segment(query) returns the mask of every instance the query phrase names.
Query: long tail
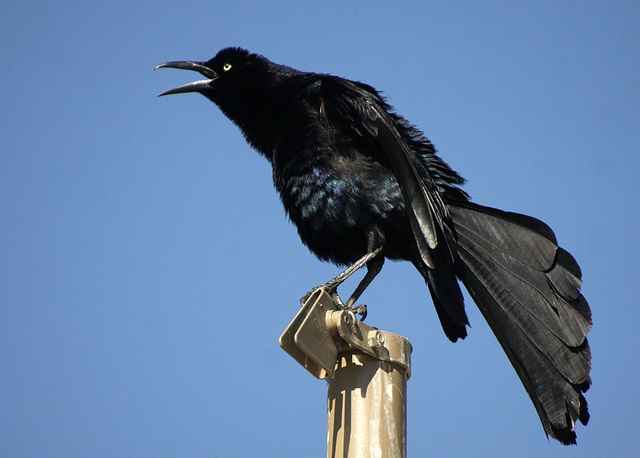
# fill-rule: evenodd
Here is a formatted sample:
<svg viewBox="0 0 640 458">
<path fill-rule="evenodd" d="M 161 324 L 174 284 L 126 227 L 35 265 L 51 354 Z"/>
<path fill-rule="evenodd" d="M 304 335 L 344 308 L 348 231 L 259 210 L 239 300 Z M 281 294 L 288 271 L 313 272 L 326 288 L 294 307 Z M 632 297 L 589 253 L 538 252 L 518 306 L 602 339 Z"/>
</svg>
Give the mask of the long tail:
<svg viewBox="0 0 640 458">
<path fill-rule="evenodd" d="M 576 435 L 574 431 L 576 419 L 586 425 L 589 418 L 587 403 L 583 395 L 590 385 L 591 354 L 586 336 L 592 325 L 591 313 L 586 299 L 580 294 L 581 274 L 579 266 L 570 254 L 558 246 L 553 231 L 541 221 L 520 214 L 510 213 L 470 203 L 450 205 L 449 210 L 455 226 L 460 263 L 456 268 L 458 275 L 489 324 L 519 376 L 534 404 L 546 433 L 565 444 L 576 444 Z"/>
</svg>

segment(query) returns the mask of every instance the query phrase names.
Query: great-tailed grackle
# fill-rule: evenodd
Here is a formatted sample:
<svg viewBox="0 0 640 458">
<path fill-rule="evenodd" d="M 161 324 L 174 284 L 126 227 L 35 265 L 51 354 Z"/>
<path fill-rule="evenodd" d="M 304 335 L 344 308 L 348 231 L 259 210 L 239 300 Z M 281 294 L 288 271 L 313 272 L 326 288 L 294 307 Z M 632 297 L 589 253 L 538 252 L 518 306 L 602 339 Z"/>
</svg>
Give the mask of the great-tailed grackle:
<svg viewBox="0 0 640 458">
<path fill-rule="evenodd" d="M 198 92 L 214 102 L 241 130 L 249 144 L 270 161 L 276 189 L 304 244 L 320 259 L 351 267 L 324 286 L 337 297 L 337 285 L 359 268 L 367 265 L 367 273 L 345 305 L 351 307 L 382 267 L 385 258 L 411 261 L 426 281 L 445 334 L 452 342 L 465 337 L 468 323 L 458 279 L 462 281 L 498 339 L 534 403 L 546 433 L 566 444 L 576 443 L 575 420 L 587 424 L 589 416 L 584 393 L 590 386 L 591 355 L 587 337 L 592 321 L 589 305 L 580 292 L 581 270 L 571 255 L 557 245 L 554 233 L 545 223 L 531 217 L 476 205 L 460 187 L 465 181 L 436 154 L 436 149 L 423 133 L 395 112 L 372 86 L 329 75 L 298 71 L 239 48 L 225 48 L 207 62 L 169 62 L 157 66 L 197 71 L 206 78 L 165 92 L 161 95 Z"/>
</svg>

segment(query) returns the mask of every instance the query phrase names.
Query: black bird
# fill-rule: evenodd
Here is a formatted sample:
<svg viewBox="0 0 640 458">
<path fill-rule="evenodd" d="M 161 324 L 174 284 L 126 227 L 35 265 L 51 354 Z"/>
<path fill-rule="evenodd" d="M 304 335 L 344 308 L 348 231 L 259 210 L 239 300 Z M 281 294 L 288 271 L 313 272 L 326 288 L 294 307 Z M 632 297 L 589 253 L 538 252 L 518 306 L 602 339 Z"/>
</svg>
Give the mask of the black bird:
<svg viewBox="0 0 640 458">
<path fill-rule="evenodd" d="M 459 187 L 465 181 L 436 154 L 436 149 L 423 133 L 395 112 L 379 92 L 369 85 L 325 74 L 298 71 L 239 48 L 225 48 L 207 62 L 180 61 L 161 64 L 157 68 L 176 68 L 200 72 L 205 78 L 167 91 L 160 95 L 197 92 L 214 102 L 241 130 L 249 144 L 269 160 L 273 169 L 273 180 L 287 214 L 296 226 L 302 241 L 319 259 L 350 267 L 324 286 L 337 298 L 337 285 L 363 265 L 368 266 L 365 276 L 345 305 L 351 309 L 362 292 L 379 272 L 385 259 L 411 261 L 426 281 L 445 334 L 452 341 L 466 337 L 468 321 L 458 280 L 466 287 L 498 339 L 531 398 L 547 434 L 565 444 L 576 444 L 575 421 L 587 424 L 589 416 L 584 394 L 590 385 L 591 354 L 587 338 L 592 322 L 590 308 L 580 292 L 581 270 L 572 256 L 558 245 L 554 233 L 546 224 L 529 216 L 497 210 L 470 202 L 469 196 Z"/>
</svg>

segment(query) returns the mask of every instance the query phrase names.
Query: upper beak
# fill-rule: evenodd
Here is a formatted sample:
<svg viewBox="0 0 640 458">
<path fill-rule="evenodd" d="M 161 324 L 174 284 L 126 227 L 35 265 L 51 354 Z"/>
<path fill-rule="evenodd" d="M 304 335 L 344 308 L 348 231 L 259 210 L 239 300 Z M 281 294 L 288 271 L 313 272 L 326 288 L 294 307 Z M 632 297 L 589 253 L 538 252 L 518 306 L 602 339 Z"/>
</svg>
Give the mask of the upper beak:
<svg viewBox="0 0 640 458">
<path fill-rule="evenodd" d="M 164 68 L 175 68 L 187 70 L 196 71 L 200 73 L 208 79 L 196 81 L 174 88 L 159 94 L 161 96 L 172 94 L 194 92 L 200 92 L 205 89 L 209 88 L 211 83 L 219 77 L 214 71 L 207 67 L 202 62 L 180 61 L 175 61 L 173 62 L 169 62 L 158 65 L 155 69 Z"/>
</svg>

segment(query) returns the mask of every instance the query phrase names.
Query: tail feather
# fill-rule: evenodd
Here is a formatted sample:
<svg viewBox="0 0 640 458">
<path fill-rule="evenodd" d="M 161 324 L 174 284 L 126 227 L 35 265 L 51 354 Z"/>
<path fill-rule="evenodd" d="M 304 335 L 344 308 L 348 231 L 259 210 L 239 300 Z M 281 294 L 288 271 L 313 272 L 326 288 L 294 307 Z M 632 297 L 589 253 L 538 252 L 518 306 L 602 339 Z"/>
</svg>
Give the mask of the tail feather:
<svg viewBox="0 0 640 458">
<path fill-rule="evenodd" d="M 429 288 L 434 305 L 444 331 L 446 335 L 452 342 L 456 342 L 459 338 L 464 339 L 467 335 L 466 327 L 469 323 L 464 307 L 464 298 L 458 282 L 453 272 L 451 272 L 449 266 L 444 266 L 440 269 L 426 269 L 421 266 L 420 270 L 424 277 Z"/>
<path fill-rule="evenodd" d="M 586 401 L 582 393 L 587 390 L 591 382 L 589 375 L 591 360 L 589 345 L 586 336 L 591 327 L 591 315 L 587 302 L 579 292 L 581 272 L 577 264 L 570 254 L 558 247 L 552 230 L 543 223 L 530 217 L 466 203 L 449 207 L 457 236 L 459 260 L 458 275 L 473 298 L 498 339 L 532 399 L 547 434 L 567 444 L 575 442 L 574 426 L 577 419 L 585 425 L 589 419 Z"/>
<path fill-rule="evenodd" d="M 459 253 L 468 270 L 477 278 L 481 280 L 483 286 L 491 296 L 491 300 L 499 306 L 502 313 L 506 314 L 509 320 L 509 325 L 517 327 L 539 351 L 554 362 L 559 371 L 572 382 L 581 384 L 583 375 L 590 368 L 590 361 L 581 353 L 568 352 L 566 348 L 579 348 L 584 342 L 584 335 L 580 337 L 581 330 L 575 325 L 574 318 L 565 312 L 561 302 L 556 300 L 549 301 L 538 291 L 498 265 L 478 262 L 485 255 L 465 239 L 461 240 Z M 482 299 L 478 305 L 481 309 L 485 302 Z M 567 326 L 563 329 L 563 321 Z"/>
<path fill-rule="evenodd" d="M 485 240 L 481 234 L 475 233 L 470 236 L 469 227 L 462 222 L 455 225 L 458 231 L 458 243 L 474 258 L 484 261 L 484 268 L 495 267 L 485 275 L 491 277 L 496 284 L 496 289 L 503 297 L 503 302 L 507 307 L 512 308 L 511 313 L 517 315 L 527 315 L 524 320 L 530 315 L 538 321 L 545 331 L 542 337 L 551 338 L 545 334 L 550 332 L 563 341 L 566 345 L 579 346 L 592 325 L 566 301 L 571 299 L 560 296 L 555 289 L 549 287 L 551 282 L 545 270 L 529 266 L 507 253 L 495 250 L 492 245 L 484 243 Z M 567 290 L 570 284 L 565 281 L 561 288 Z M 563 275 L 554 273 L 553 276 L 556 281 Z M 535 240 L 527 242 L 523 240 L 523 244 L 534 244 Z M 552 272 L 557 270 L 553 264 L 549 267 Z M 554 258 L 556 253 L 547 253 Z"/>
</svg>

